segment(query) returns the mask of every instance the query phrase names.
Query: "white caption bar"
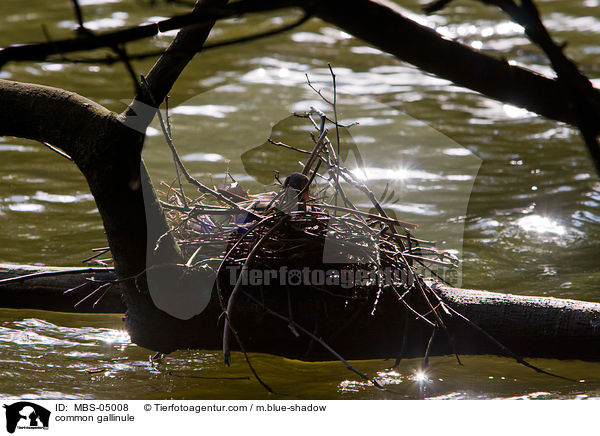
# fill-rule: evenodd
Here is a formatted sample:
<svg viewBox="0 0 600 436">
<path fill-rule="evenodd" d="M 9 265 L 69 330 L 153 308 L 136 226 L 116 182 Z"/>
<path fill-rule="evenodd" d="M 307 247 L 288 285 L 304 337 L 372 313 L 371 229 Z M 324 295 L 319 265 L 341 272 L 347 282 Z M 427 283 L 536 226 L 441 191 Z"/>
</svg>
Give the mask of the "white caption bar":
<svg viewBox="0 0 600 436">
<path fill-rule="evenodd" d="M 13 434 L 19 436 L 63 435 L 74 436 L 155 434 L 200 435 L 215 431 L 226 434 L 296 435 L 311 436 L 316 432 L 332 431 L 336 434 L 370 436 L 378 433 L 424 435 L 431 434 L 481 435 L 534 434 L 555 435 L 597 433 L 597 403 L 593 401 L 415 401 L 411 400 L 383 401 L 317 401 L 293 400 L 279 401 L 188 401 L 184 400 L 156 401 L 152 400 L 118 401 L 83 401 L 3 400 L 0 422 L 0 434 Z"/>
</svg>

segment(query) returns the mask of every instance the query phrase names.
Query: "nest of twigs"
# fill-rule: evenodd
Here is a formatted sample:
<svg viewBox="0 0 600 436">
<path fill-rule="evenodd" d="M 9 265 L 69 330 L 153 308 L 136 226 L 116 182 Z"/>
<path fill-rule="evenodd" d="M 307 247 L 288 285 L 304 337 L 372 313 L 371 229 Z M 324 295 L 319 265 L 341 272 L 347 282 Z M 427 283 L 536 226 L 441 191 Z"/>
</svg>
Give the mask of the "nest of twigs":
<svg viewBox="0 0 600 436">
<path fill-rule="evenodd" d="M 410 232 L 414 225 L 384 216 L 323 202 L 309 201 L 305 203 L 295 201 L 298 192 L 292 188 L 282 188 L 280 193 L 242 194 L 235 183 L 218 189 L 219 194 L 235 202 L 235 206 L 221 204 L 210 194 L 204 195 L 185 208 L 181 203 L 181 195 L 171 188 L 171 194 L 165 205 L 171 205 L 168 217 L 172 232 L 190 266 L 210 264 L 222 279 L 223 290 L 228 294 L 227 288 L 236 285 L 229 280 L 231 270 L 237 271 L 239 276 L 242 270 L 275 271 L 270 281 L 273 285 L 282 284 L 301 285 L 341 296 L 367 300 L 381 293 L 385 288 L 401 295 L 418 285 L 420 275 L 430 261 L 452 268 L 454 259 L 446 253 L 435 249 L 431 242 L 415 238 Z M 298 279 L 282 277 L 282 272 L 292 276 L 294 271 L 300 271 L 303 275 Z M 251 281 L 246 272 L 245 282 Z"/>
<path fill-rule="evenodd" d="M 303 324 L 302 312 L 312 312 L 308 305 L 292 308 L 290 287 L 301 288 L 306 303 L 321 298 L 342 303 L 319 314 L 321 320 L 346 318 L 351 305 L 359 315 L 375 313 L 382 298 L 388 296 L 405 308 L 404 313 L 430 326 L 432 332 L 425 352 L 425 367 L 436 330 L 445 330 L 453 349 L 452 333 L 448 332 L 444 320 L 455 315 L 474 327 L 522 364 L 543 372 L 524 361 L 442 301 L 433 282 L 424 280 L 425 272 L 432 278 L 444 281 L 435 271 L 457 267 L 458 259 L 447 252 L 436 249 L 433 242 L 415 238 L 411 231 L 418 226 L 390 217 L 371 190 L 340 163 L 339 131 L 335 147 L 328 138 L 327 123 L 338 130 L 335 100 L 332 104 L 317 91 L 324 100 L 332 105 L 336 122 L 314 108 L 308 113 L 294 115 L 307 119 L 315 128 L 310 149 L 269 139 L 268 143 L 308 156 L 299 169 L 281 182 L 275 169 L 277 190 L 252 195 L 233 180 L 212 189 L 194 179 L 182 165 L 161 117 L 161 124 L 178 170 L 201 194 L 198 198 L 187 198 L 178 171 L 176 183 L 168 185 L 163 203 L 171 229 L 164 235 L 173 235 L 187 261 L 186 266 L 212 269 L 216 276 L 216 288 L 224 316 L 223 353 L 225 362 L 230 364 L 229 341 L 232 334 L 258 381 L 270 390 L 254 370 L 240 338 L 232 323 L 232 315 L 237 295 L 243 294 L 246 301 L 259 307 L 261 312 L 285 321 L 293 335 L 310 337 L 310 345 L 317 342 L 329 353 L 346 364 L 349 369 L 381 388 L 377 382 L 354 368 L 319 335 L 317 330 Z M 346 190 L 355 189 L 368 198 L 372 206 L 370 211 L 359 210 L 351 201 Z M 407 335 L 406 320 L 401 349 L 396 361 L 398 365 Z M 262 293 L 269 285 L 287 292 Z M 334 325 L 333 337 L 345 328 Z"/>
<path fill-rule="evenodd" d="M 233 180 L 214 188 L 209 188 L 191 177 L 174 154 L 187 180 L 195 185 L 202 194 L 196 200 L 186 197 L 180 182 L 169 185 L 163 205 L 168 211 L 169 233 L 173 235 L 190 267 L 212 268 L 217 277 L 217 289 L 225 317 L 224 338 L 224 358 L 229 363 L 229 334 L 233 333 L 243 351 L 242 345 L 231 324 L 231 315 L 237 295 L 241 293 L 262 306 L 265 311 L 285 319 L 294 333 L 299 329 L 311 335 L 309 331 L 297 323 L 273 311 L 261 293 L 260 301 L 250 294 L 256 290 L 271 286 L 278 288 L 301 287 L 303 293 L 338 298 L 348 302 L 363 302 L 361 309 L 374 313 L 382 295 L 387 292 L 416 315 L 433 327 L 441 325 L 443 305 L 436 293 L 421 277 L 432 263 L 444 267 L 456 267 L 456 259 L 447 253 L 436 249 L 432 242 L 415 238 L 410 232 L 416 225 L 390 217 L 370 189 L 339 163 L 337 151 L 327 137 L 326 123 L 331 121 L 320 111 L 298 115 L 308 119 L 315 125 L 312 150 L 305 150 L 296 146 L 270 141 L 273 147 L 284 147 L 309 155 L 299 172 L 291 174 L 282 182 L 276 177 L 279 187 L 273 192 L 250 194 Z M 373 206 L 369 212 L 358 209 L 350 200 L 345 190 L 356 189 L 370 200 Z M 409 305 L 407 296 L 412 293 L 417 295 L 422 312 Z M 313 120 L 318 115 L 320 122 Z"/>
<path fill-rule="evenodd" d="M 221 299 L 235 292 L 235 288 L 252 281 L 248 271 L 260 271 L 261 285 L 298 285 L 341 297 L 374 301 L 372 311 L 376 311 L 378 298 L 385 289 L 403 300 L 409 291 L 417 290 L 420 294 L 435 293 L 422 279 L 423 272 L 428 271 L 435 275 L 431 267 L 455 268 L 458 260 L 448 253 L 435 248 L 433 242 L 415 238 L 411 232 L 417 225 L 390 217 L 369 188 L 341 165 L 335 148 L 327 137 L 326 122 L 333 123 L 320 111 L 314 109 L 308 113 L 295 115 L 310 120 L 315 127 L 313 150 L 304 150 L 296 146 L 270 141 L 273 147 L 284 147 L 309 155 L 299 173 L 294 173 L 281 182 L 276 172 L 278 191 L 250 194 L 230 177 L 230 181 L 212 189 L 193 179 L 181 165 L 185 178 L 197 186 L 202 195 L 190 200 L 176 184 L 167 185 L 166 200 L 163 204 L 167 209 L 170 231 L 180 246 L 189 266 L 209 265 L 217 274 Z M 370 212 L 360 210 L 349 200 L 347 189 L 357 189 L 370 200 L 373 206 Z M 437 298 L 433 295 L 432 311 L 423 318 L 435 323 Z M 275 271 L 269 283 L 265 283 L 265 271 Z M 230 280 L 232 269 L 239 280 Z"/>
</svg>

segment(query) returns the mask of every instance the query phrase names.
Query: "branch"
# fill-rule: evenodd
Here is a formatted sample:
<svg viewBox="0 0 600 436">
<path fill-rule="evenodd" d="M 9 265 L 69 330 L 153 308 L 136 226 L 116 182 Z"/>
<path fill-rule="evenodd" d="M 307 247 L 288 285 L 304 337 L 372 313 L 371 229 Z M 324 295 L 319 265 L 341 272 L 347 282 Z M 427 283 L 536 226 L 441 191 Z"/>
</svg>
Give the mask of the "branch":
<svg viewBox="0 0 600 436">
<path fill-rule="evenodd" d="M 556 81 L 517 66 L 512 66 L 506 61 L 483 54 L 457 42 L 445 39 L 434 30 L 407 19 L 395 5 L 373 0 L 323 0 L 316 4 L 310 0 L 243 0 L 216 10 L 202 6 L 198 11 L 174 17 L 160 22 L 102 34 L 92 38 L 81 38 L 9 47 L 0 50 L 0 66 L 11 60 L 41 60 L 52 54 L 60 54 L 109 46 L 150 37 L 161 31 L 171 30 L 194 24 L 207 26 L 216 19 L 252 12 L 262 12 L 289 7 L 297 7 L 310 12 L 380 49 L 435 75 L 494 99 L 526 109 L 548 118 L 576 125 L 580 117 L 575 113 L 561 87 Z M 594 134 L 600 132 L 600 113 L 590 109 L 587 113 Z M 590 97 L 594 106 L 600 106 L 600 92 L 593 88 Z M 159 98 L 165 92 L 155 92 Z"/>
<path fill-rule="evenodd" d="M 236 38 L 204 44 L 201 48 L 203 52 L 208 50 L 230 46 L 254 41 L 276 35 L 293 29 L 303 24 L 310 19 L 310 14 L 306 13 L 303 16 L 289 24 L 270 30 Z M 115 56 L 107 55 L 103 57 L 61 58 L 56 61 L 59 62 L 77 64 L 100 64 L 111 65 L 121 61 L 121 57 Z M 128 54 L 127 58 L 131 61 L 134 60 L 143 60 L 148 58 L 160 56 L 164 53 L 164 49 L 150 51 L 132 54 Z"/>
<path fill-rule="evenodd" d="M 463 314 L 518 354 L 530 356 L 600 361 L 600 336 L 599 331 L 600 303 L 587 302 L 547 297 L 522 296 L 440 286 L 438 290 L 445 305 Z M 74 268 L 72 274 L 41 275 L 21 283 L 11 283 L 0 287 L 0 307 L 52 310 L 74 312 L 73 304 L 81 298 L 76 291 L 64 295 L 65 289 L 73 288 L 87 282 L 91 285 L 117 280 L 110 268 L 89 273 L 79 273 L 80 268 Z M 334 348 L 349 359 L 372 359 L 393 356 L 401 347 L 399 340 L 405 330 L 400 323 L 392 335 L 386 322 L 376 322 L 371 316 L 369 323 L 356 323 L 353 331 L 358 337 L 349 334 L 346 338 L 324 338 Z M 454 319 L 457 351 L 463 354 L 499 354 L 499 349 L 489 338 L 476 332 L 459 316 Z M 221 311 L 216 308 L 212 317 L 206 316 L 206 323 L 192 327 L 188 324 L 185 332 L 197 335 L 194 342 L 187 343 L 188 347 L 217 349 L 222 342 L 222 329 L 217 327 L 215 321 Z M 275 345 L 269 350 L 251 343 L 248 352 L 263 351 L 300 358 L 297 344 L 287 336 L 278 336 L 279 330 L 261 331 L 262 327 L 248 324 L 246 334 L 267 335 Z M 414 323 L 406 337 L 404 358 L 421 357 L 431 331 L 426 323 Z M 124 283 L 116 283 L 97 307 L 81 307 L 76 311 L 124 313 L 125 308 L 120 298 L 118 286 Z M 10 265 L 0 264 L 0 279 L 29 274 L 68 270 L 68 268 Z M 438 344 L 430 355 L 443 355 L 453 351 Z M 315 353 L 303 359 L 328 358 L 322 354 Z"/>
<path fill-rule="evenodd" d="M 529 110 L 545 117 L 574 125 L 578 125 L 578 117 L 572 108 L 560 85 L 555 81 L 520 67 L 509 65 L 506 60 L 497 59 L 474 50 L 457 42 L 446 39 L 432 29 L 405 18 L 396 6 L 383 1 L 365 0 L 328 0 L 320 2 L 315 12 L 316 16 L 333 24 L 380 49 L 437 76 L 496 100 Z M 594 132 L 600 132 L 600 113 L 589 107 L 588 114 L 594 127 Z M 590 96 L 596 107 L 600 106 L 600 92 L 594 88 Z"/>
<path fill-rule="evenodd" d="M 147 221 L 156 222 L 154 215 L 158 216 L 162 209 L 148 201 L 144 202 L 142 193 L 141 152 L 143 135 L 123 124 L 118 115 L 90 100 L 68 91 L 39 85 L 0 80 L 0 107 L 10 108 L 0 118 L 0 135 L 21 137 L 51 144 L 67 153 L 85 176 L 102 218 L 117 271 L 120 276 L 133 276 L 146 268 Z"/>
<path fill-rule="evenodd" d="M 94 309 L 89 305 L 79 306 L 76 311 L 74 306 L 81 297 L 79 292 L 65 293 L 65 289 L 73 289 L 77 287 L 81 290 L 98 288 L 98 283 L 93 281 L 109 281 L 115 279 L 114 271 L 110 268 L 73 268 L 45 267 L 24 265 L 0 264 L 0 307 L 39 309 L 66 312 L 88 312 L 123 313 L 125 308 L 120 295 L 122 289 L 120 284 L 116 284 Z"/>
<path fill-rule="evenodd" d="M 565 100 L 575 116 L 575 122 L 587 147 L 598 174 L 600 174 L 600 147 L 597 136 L 598 132 L 597 118 L 600 113 L 600 104 L 597 98 L 597 91 L 587 77 L 580 72 L 576 64 L 563 53 L 564 45 L 560 46 L 555 43 L 542 21 L 539 11 L 532 0 L 522 0 L 519 5 L 513 0 L 479 0 L 484 4 L 498 7 L 515 22 L 523 27 L 528 38 L 544 52 L 557 75 L 557 82 L 561 88 L 560 97 Z M 449 4 L 452 0 L 437 0 L 424 7 L 425 13 L 431 13 L 440 10 Z"/>
<path fill-rule="evenodd" d="M 529 39 L 541 49 L 546 55 L 558 77 L 558 82 L 562 89 L 562 94 L 567 100 L 576 117 L 576 124 L 580 131 L 598 173 L 600 175 L 600 147 L 597 137 L 597 122 L 594 116 L 600 113 L 600 104 L 594 100 L 595 89 L 589 79 L 580 72 L 576 64 L 564 54 L 563 47 L 556 44 L 543 23 L 538 10 L 532 0 L 522 0 L 520 7 L 512 0 L 482 0 L 486 3 L 496 5 L 508 15 L 514 21 L 523 26 Z"/>
<path fill-rule="evenodd" d="M 157 61 L 145 78 L 149 86 L 141 88 L 134 99 L 157 108 L 163 101 L 181 73 L 197 52 L 201 50 L 215 22 L 214 14 L 207 20 L 206 8 L 205 3 L 210 7 L 224 7 L 228 0 L 208 0 L 204 2 L 199 0 L 196 4 L 192 13 L 197 17 L 202 16 L 203 20 L 201 24 L 197 24 L 180 30 L 174 40 Z"/>
<path fill-rule="evenodd" d="M 124 135 L 128 129 L 119 122 L 114 113 L 94 102 L 75 93 L 46 86 L 9 81 L 0 79 L 0 106 L 11 110 L 5 110 L 0 118 L 0 136 L 14 136 L 48 143 L 63 150 L 79 165 L 85 167 L 88 163 L 84 157 L 93 155 L 98 144 L 97 138 L 101 136 L 109 129 L 115 128 Z"/>
<path fill-rule="evenodd" d="M 228 18 L 254 12 L 264 12 L 292 6 L 290 0 L 244 0 L 225 6 L 226 0 L 207 0 L 198 2 L 193 12 L 176 16 L 156 22 L 98 34 L 82 33 L 76 37 L 42 43 L 24 44 L 18 44 L 0 49 L 0 68 L 6 63 L 12 61 L 43 61 L 49 56 L 103 48 L 111 48 L 117 45 L 153 37 L 160 33 L 190 27 L 197 29 L 203 29 L 208 33 L 216 20 Z M 199 40 L 195 47 L 201 46 L 202 40 Z M 194 48 L 190 42 L 190 49 Z"/>
</svg>

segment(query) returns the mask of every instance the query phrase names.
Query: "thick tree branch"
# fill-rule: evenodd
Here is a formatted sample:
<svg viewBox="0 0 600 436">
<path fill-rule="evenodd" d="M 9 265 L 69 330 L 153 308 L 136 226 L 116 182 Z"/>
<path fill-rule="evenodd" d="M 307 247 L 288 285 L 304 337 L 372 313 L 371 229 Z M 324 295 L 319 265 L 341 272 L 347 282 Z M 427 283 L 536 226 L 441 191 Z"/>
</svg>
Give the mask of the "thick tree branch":
<svg viewBox="0 0 600 436">
<path fill-rule="evenodd" d="M 0 136 L 15 136 L 49 143 L 62 149 L 70 156 L 86 178 L 101 215 L 118 273 L 127 276 L 138 273 L 145 268 L 146 224 L 145 207 L 141 190 L 140 157 L 143 135 L 125 126 L 119 117 L 105 108 L 72 92 L 39 85 L 0 80 L 0 107 L 8 108 L 0 119 Z"/>
<path fill-rule="evenodd" d="M 75 308 L 75 304 L 84 296 L 104 282 L 117 279 L 112 268 L 91 268 L 89 272 L 82 272 L 82 268 L 46 267 L 23 265 L 0 264 L 0 307 L 22 309 L 35 309 L 68 312 L 124 313 L 126 309 L 121 297 L 122 284 L 115 284 L 93 308 L 93 300 L 88 304 L 81 305 Z M 36 274 L 40 276 L 16 282 L 4 283 L 5 279 L 26 275 L 31 276 Z M 74 292 L 65 293 L 65 291 L 78 287 Z M 60 275 L 48 275 L 46 274 L 60 272 Z"/>
<path fill-rule="evenodd" d="M 139 343 L 153 348 L 152 341 L 156 341 L 161 349 L 166 349 L 171 338 L 170 328 L 185 328 L 185 322 L 171 317 L 154 306 L 147 292 L 148 284 L 142 274 L 154 265 L 180 261 L 176 245 L 162 243 L 159 252 L 147 250 L 166 229 L 166 223 L 145 168 L 140 160 L 145 128 L 132 129 L 126 117 L 115 114 L 84 98 L 62 90 L 36 85 L 0 80 L 0 106 L 12 108 L 0 121 L 0 135 L 11 135 L 50 143 L 59 147 L 68 153 L 86 177 L 102 218 L 113 257 L 117 274 L 121 278 L 140 277 L 139 281 L 129 280 L 123 283 L 124 295 L 129 308 L 127 322 L 133 337 L 140 333 Z M 171 47 L 179 54 L 185 51 L 186 57 L 163 56 L 151 73 L 159 91 L 166 93 L 197 50 L 188 50 L 199 37 L 206 37 L 208 29 L 189 28 L 183 36 L 176 38 Z M 178 283 L 172 279 L 163 284 L 166 292 Z M 139 323 L 150 328 L 138 327 Z M 157 327 L 161 334 L 156 333 Z"/>
<path fill-rule="evenodd" d="M 596 171 L 600 174 L 600 146 L 598 140 L 598 122 L 597 117 L 600 112 L 600 103 L 597 99 L 597 91 L 587 77 L 580 72 L 576 64 L 563 53 L 564 45 L 557 45 L 543 23 L 539 12 L 532 0 L 523 0 L 518 4 L 512 0 L 480 0 L 483 4 L 496 6 L 509 16 L 512 20 L 522 26 L 530 40 L 542 50 L 546 55 L 558 77 L 557 83 L 561 86 L 562 97 L 568 104 L 570 109 L 575 115 L 576 124 L 579 129 L 593 161 L 596 167 Z M 426 13 L 431 13 L 441 10 L 453 0 L 436 0 L 423 8 Z"/>
<path fill-rule="evenodd" d="M 365 0 L 327 0 L 319 3 L 316 15 L 384 51 L 393 54 L 400 59 L 461 86 L 479 92 L 488 97 L 526 109 L 548 118 L 576 125 L 578 119 L 561 90 L 561 86 L 555 81 L 520 67 L 509 65 L 507 61 L 494 58 L 474 50 L 457 42 L 445 39 L 432 29 L 421 25 L 404 17 L 395 5 L 383 1 Z M 596 131 L 600 131 L 600 113 L 593 111 L 590 107 L 590 116 L 595 121 Z M 592 97 L 596 105 L 600 105 L 600 91 L 594 90 Z"/>
<path fill-rule="evenodd" d="M 548 118 L 576 125 L 581 117 L 573 110 L 559 83 L 549 78 L 476 51 L 457 42 L 445 39 L 434 30 L 405 18 L 394 4 L 371 0 L 324 0 L 315 4 L 312 0 L 243 0 L 216 10 L 208 8 L 152 24 L 100 35 L 92 39 L 82 38 L 39 44 L 13 46 L 0 50 L 0 65 L 11 60 L 43 60 L 49 55 L 102 47 L 153 36 L 159 31 L 164 31 L 188 25 L 210 25 L 215 19 L 238 14 L 271 10 L 288 7 L 297 7 L 310 12 L 380 49 L 433 74 L 497 100 L 527 109 Z M 600 132 L 600 114 L 594 109 L 600 105 L 600 91 L 593 89 L 590 95 L 590 107 L 586 114 L 596 133 Z M 165 90 L 155 89 L 157 100 L 165 94 Z M 200 42 L 193 48 L 193 43 L 187 48 L 198 50 L 201 46 Z"/>
<path fill-rule="evenodd" d="M 533 297 L 454 288 L 443 286 L 438 290 L 444 303 L 463 314 L 514 351 L 530 357 L 572 358 L 595 361 L 600 361 L 600 303 L 544 297 Z M 73 308 L 89 288 L 63 295 L 64 290 L 83 285 L 90 277 L 103 282 L 117 279 L 110 269 L 95 268 L 93 272 L 79 272 L 79 268 L 58 268 L 0 264 L 0 280 L 25 274 L 43 273 L 38 277 L 16 283 L 0 284 L 0 307 L 54 310 L 70 312 L 123 312 L 125 308 L 119 297 L 118 282 L 95 307 L 88 304 Z M 397 330 L 391 329 L 386 323 L 368 318 L 362 324 L 356 323 L 355 334 L 333 340 L 332 344 L 347 357 L 365 359 L 395 356 L 401 346 L 400 338 L 405 327 L 399 321 L 404 317 L 396 315 L 393 319 Z M 462 354 L 501 354 L 501 350 L 484 335 L 479 334 L 457 317 L 451 321 L 455 333 L 457 350 Z M 270 330 L 256 324 L 245 324 L 254 336 L 265 336 L 262 347 L 276 354 L 297 357 L 298 348 L 290 331 L 285 328 Z M 196 342 L 192 345 L 198 348 L 217 347 L 221 339 L 222 331 L 214 327 L 215 304 L 203 318 L 207 328 L 189 332 Z M 429 326 L 422 323 L 411 323 L 409 327 L 409 341 L 405 344 L 404 357 L 422 357 L 430 334 Z M 449 346 L 440 340 L 431 351 L 432 355 L 451 353 Z M 317 351 L 304 359 L 329 359 L 328 355 Z M 68 272 L 59 276 L 46 276 L 42 274 L 56 271 Z"/>
<path fill-rule="evenodd" d="M 17 44 L 0 49 L 0 69 L 6 62 L 17 61 L 42 61 L 53 55 L 61 55 L 81 51 L 87 51 L 102 48 L 111 48 L 117 45 L 149 38 L 165 32 L 189 27 L 210 29 L 216 20 L 245 14 L 253 12 L 264 12 L 294 6 L 290 0 L 241 0 L 225 7 L 226 0 L 199 1 L 192 12 L 179 15 L 153 23 L 145 24 L 118 30 L 95 34 L 87 32 L 71 38 L 50 41 L 45 43 Z M 201 47 L 201 41 L 197 41 L 196 47 Z"/>
<path fill-rule="evenodd" d="M 119 278 L 138 276 L 157 260 L 146 258 L 148 242 L 161 234 L 166 224 L 140 158 L 146 122 L 137 131 L 128 127 L 127 118 L 137 112 L 134 106 L 127 115 L 117 115 L 84 98 L 65 91 L 41 86 L 0 80 L 0 107 L 7 108 L 0 119 L 0 135 L 12 135 L 50 143 L 59 147 L 71 156 L 86 178 L 101 213 Z M 434 74 L 498 100 L 526 108 L 550 118 L 577 124 L 578 118 L 555 81 L 482 54 L 453 41 L 445 40 L 433 30 L 419 25 L 405 18 L 392 6 L 370 0 L 322 0 L 314 11 L 317 15 L 381 49 Z M 220 345 L 210 341 L 219 330 L 215 322 L 220 311 L 213 298 L 207 311 L 189 321 L 176 319 L 156 308 L 142 287 L 141 292 L 136 283 L 124 282 L 126 300 L 128 307 L 127 324 L 133 340 L 140 345 L 164 352 L 191 347 L 211 347 Z M 182 31 L 169 50 L 157 63 L 147 78 L 158 106 L 183 69 L 201 47 L 209 29 L 199 26 Z M 393 314 L 389 319 L 398 324 L 391 330 L 378 318 L 369 318 L 351 339 L 339 345 L 351 351 L 356 342 L 368 344 L 373 337 L 381 338 L 382 343 L 370 346 L 366 352 L 373 356 L 388 353 L 397 336 L 389 332 L 401 331 L 402 324 Z M 274 324 L 264 330 L 266 336 L 258 336 L 252 346 L 257 350 L 277 352 L 275 345 L 289 340 Z M 263 9 L 288 6 L 308 7 L 309 1 L 244 1 L 235 3 Z M 19 53 L 18 46 L 0 52 L 0 64 L 7 52 Z M 290 354 L 298 351 L 298 343 L 289 343 Z M 177 253 L 166 251 L 166 258 L 177 259 Z M 175 281 L 164 281 L 165 290 L 171 289 Z M 592 111 L 590 117 L 598 122 L 598 113 Z M 149 195 L 144 202 L 143 188 L 148 188 Z M 138 102 L 143 103 L 146 96 L 139 96 Z M 594 101 L 600 95 L 594 89 Z M 305 310 L 312 310 L 308 301 Z M 251 321 L 255 314 L 247 313 Z"/>
<path fill-rule="evenodd" d="M 534 43 L 545 53 L 558 77 L 558 82 L 562 87 L 564 97 L 569 103 L 570 108 L 576 116 L 576 123 L 587 146 L 598 173 L 600 175 L 600 148 L 597 137 L 597 119 L 593 116 L 600 113 L 600 104 L 594 100 L 595 90 L 589 79 L 581 73 L 576 64 L 564 54 L 563 48 L 555 43 L 542 21 L 538 10 L 532 0 L 522 0 L 519 7 L 513 0 L 486 0 L 485 3 L 495 4 L 500 8 L 516 22 L 523 26 L 528 37 Z"/>
<path fill-rule="evenodd" d="M 0 118 L 0 135 L 21 137 L 51 144 L 60 148 L 69 155 L 84 173 L 97 166 L 108 145 L 103 142 L 107 134 L 114 134 L 128 138 L 140 135 L 123 125 L 113 112 L 94 102 L 73 92 L 41 85 L 17 82 L 0 79 L 0 106 L 6 109 Z M 139 154 L 141 150 L 140 142 L 133 142 L 124 150 L 120 150 L 126 154 Z"/>
<path fill-rule="evenodd" d="M 186 27 L 179 31 L 175 39 L 154 65 L 146 77 L 148 88 L 143 87 L 135 98 L 148 106 L 160 105 L 186 66 L 201 49 L 215 23 L 215 19 L 199 24 Z M 225 6 L 228 0 L 199 0 L 195 6 L 192 14 L 200 14 L 207 8 L 217 8 Z"/>
</svg>

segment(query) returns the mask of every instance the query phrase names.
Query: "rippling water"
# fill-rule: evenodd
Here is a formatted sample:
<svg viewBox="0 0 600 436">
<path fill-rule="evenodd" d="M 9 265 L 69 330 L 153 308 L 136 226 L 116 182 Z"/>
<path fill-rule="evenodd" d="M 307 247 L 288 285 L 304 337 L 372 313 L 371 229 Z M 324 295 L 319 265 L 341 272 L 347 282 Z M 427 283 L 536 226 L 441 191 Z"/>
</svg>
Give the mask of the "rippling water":
<svg viewBox="0 0 600 436">
<path fill-rule="evenodd" d="M 385 204 L 399 219 L 420 223 L 419 234 L 462 256 L 462 287 L 599 301 L 600 184 L 577 132 L 568 126 L 540 118 L 524 110 L 490 100 L 415 69 L 315 19 L 290 33 L 232 48 L 211 50 L 199 55 L 173 89 L 170 101 L 175 141 L 184 161 L 194 176 L 218 183 L 227 172 L 255 192 L 272 182 L 272 168 L 288 171 L 298 168 L 291 155 L 260 147 L 271 133 L 300 146 L 306 139 L 306 124 L 289 116 L 291 112 L 326 106 L 306 84 L 306 74 L 314 85 L 328 94 L 332 82 L 326 63 L 335 68 L 343 123 L 359 122 L 343 133 L 344 143 L 353 146 L 346 163 L 380 195 L 388 184 L 396 195 Z M 130 344 L 119 316 L 58 314 L 47 312 L 0 310 L 0 393 L 5 398 L 264 398 L 265 392 L 250 376 L 241 356 L 235 356 L 233 369 L 222 366 L 218 351 L 177 352 L 158 365 L 148 363 L 149 352 Z M 357 366 L 397 393 L 376 391 L 337 363 L 304 363 L 266 355 L 254 355 L 255 367 L 281 398 L 587 398 L 599 395 L 600 370 L 597 364 L 569 361 L 539 360 L 536 365 L 576 380 L 569 382 L 533 373 L 506 358 L 464 356 L 464 367 L 449 358 L 435 358 L 426 377 L 416 374 L 421 361 L 409 360 L 393 371 L 385 361 L 355 362 Z M 91 254 L 90 248 L 106 246 L 101 220 L 81 174 L 70 163 L 40 145 L 12 138 L 0 138 L 0 225 L 0 262 L 74 266 Z M 545 58 L 524 39 L 522 27 L 506 21 L 498 11 L 467 1 L 433 17 L 422 17 L 417 2 L 402 2 L 411 16 L 436 28 L 442 34 L 551 76 Z M 122 110 L 132 96 L 132 87 L 122 66 L 74 65 L 45 62 L 10 64 L 0 72 L 0 77 L 61 87 L 78 92 L 114 110 Z M 597 0 L 571 1 L 539 1 L 547 25 L 557 39 L 569 41 L 567 52 L 599 86 L 598 40 L 600 25 Z M 43 23 L 54 39 L 68 35 L 74 23 L 70 2 L 2 1 L 0 45 L 44 39 Z M 89 29 L 104 30 L 165 18 L 184 9 L 173 5 L 149 6 L 133 2 L 88 0 L 81 2 Z M 293 12 L 283 16 L 266 15 L 227 20 L 214 29 L 212 39 L 217 40 L 270 28 L 297 16 Z M 144 157 L 155 180 L 173 181 L 173 168 L 157 124 L 150 127 Z M 174 35 L 171 31 L 145 43 L 134 43 L 132 50 L 166 46 Z M 146 72 L 153 62 L 134 62 L 137 71 Z M 359 195 L 354 198 L 359 204 L 368 205 Z"/>
<path fill-rule="evenodd" d="M 277 399 L 430 398 L 468 399 L 481 398 L 600 398 L 600 386 L 597 364 L 543 359 L 533 360 L 535 364 L 560 374 L 581 377 L 571 382 L 539 375 L 507 359 L 487 356 L 463 356 L 461 367 L 450 357 L 433 357 L 428 374 L 420 374 L 421 359 L 405 360 L 398 368 L 390 369 L 392 361 L 364 361 L 352 362 L 356 367 L 378 380 L 388 391 L 379 391 L 350 372 L 339 362 L 309 363 L 261 354 L 250 354 L 252 361 L 261 376 L 275 391 L 274 395 L 268 394 L 253 378 L 239 353 L 232 354 L 233 366 L 227 369 L 221 362 L 221 354 L 216 351 L 178 351 L 159 363 L 149 363 L 149 352 L 132 344 L 121 326 L 120 315 L 67 315 L 35 311 L 0 310 L 0 365 L 2 369 L 0 399 L 131 399 L 230 399 L 273 398 Z"/>
</svg>

